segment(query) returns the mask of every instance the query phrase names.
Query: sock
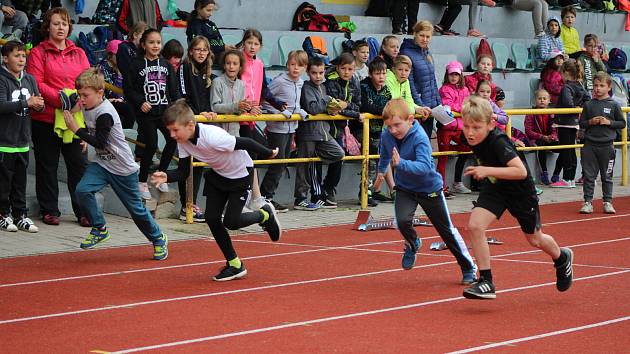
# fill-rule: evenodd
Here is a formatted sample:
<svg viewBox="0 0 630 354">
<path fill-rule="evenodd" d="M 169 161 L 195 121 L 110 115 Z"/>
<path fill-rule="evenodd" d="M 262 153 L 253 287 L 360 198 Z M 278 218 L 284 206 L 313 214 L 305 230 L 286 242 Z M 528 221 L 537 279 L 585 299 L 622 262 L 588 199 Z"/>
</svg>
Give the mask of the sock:
<svg viewBox="0 0 630 354">
<path fill-rule="evenodd" d="M 242 264 L 241 260 L 237 257 L 233 259 L 228 261 L 228 264 L 233 267 L 239 269 L 241 268 Z"/>
<path fill-rule="evenodd" d="M 492 283 L 492 276 L 491 269 L 488 269 L 484 270 L 480 270 L 480 279 L 486 280 L 491 283 Z"/>
<path fill-rule="evenodd" d="M 565 263 L 567 258 L 566 254 L 562 252 L 560 252 L 560 256 L 557 259 L 553 260 L 556 267 L 558 267 Z"/>
<path fill-rule="evenodd" d="M 263 209 L 259 209 L 263 217 L 261 222 L 259 223 L 261 224 L 265 223 L 269 218 L 269 213 Z"/>
</svg>

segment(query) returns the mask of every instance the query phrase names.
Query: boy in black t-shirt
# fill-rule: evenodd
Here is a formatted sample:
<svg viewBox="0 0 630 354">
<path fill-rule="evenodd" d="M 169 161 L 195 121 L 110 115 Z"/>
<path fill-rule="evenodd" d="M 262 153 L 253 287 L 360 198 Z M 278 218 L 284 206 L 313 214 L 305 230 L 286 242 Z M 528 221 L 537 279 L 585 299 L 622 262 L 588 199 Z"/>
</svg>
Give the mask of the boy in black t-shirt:
<svg viewBox="0 0 630 354">
<path fill-rule="evenodd" d="M 470 299 L 492 299 L 496 298 L 490 265 L 490 254 L 485 234 L 488 227 L 495 219 L 499 219 L 506 209 L 517 219 L 525 236 L 530 244 L 551 256 L 554 261 L 557 278 L 556 286 L 559 291 L 567 291 L 572 284 L 573 274 L 572 264 L 573 252 L 568 248 L 560 248 L 552 236 L 542 233 L 538 203 L 534 182 L 525 160 L 517 152 L 515 147 L 507 136 L 496 128 L 492 115 L 493 111 L 488 101 L 472 95 L 464 103 L 462 110 L 465 137 L 472 150 L 479 165 L 466 168 L 464 174 L 482 182 L 479 197 L 475 204 L 468 223 L 473 250 L 480 272 L 479 280 L 463 291 L 463 296 Z"/>
</svg>

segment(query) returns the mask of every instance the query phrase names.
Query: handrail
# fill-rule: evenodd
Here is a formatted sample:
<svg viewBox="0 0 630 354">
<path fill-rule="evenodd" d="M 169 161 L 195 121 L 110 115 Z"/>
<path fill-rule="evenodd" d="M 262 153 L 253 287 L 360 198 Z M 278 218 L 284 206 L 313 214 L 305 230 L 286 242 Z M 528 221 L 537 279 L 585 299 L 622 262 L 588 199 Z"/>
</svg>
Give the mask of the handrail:
<svg viewBox="0 0 630 354">
<path fill-rule="evenodd" d="M 361 155 L 355 156 L 344 156 L 343 161 L 361 161 L 361 196 L 360 200 L 362 209 L 367 209 L 368 169 L 369 159 L 378 159 L 380 155 L 369 155 L 369 121 L 373 119 L 381 119 L 381 116 L 365 113 L 363 124 L 363 138 Z M 208 119 L 200 115 L 196 116 L 197 122 L 208 123 L 271 121 L 285 122 L 290 121 L 302 121 L 301 115 L 295 114 L 288 118 L 281 114 L 264 114 L 260 115 L 218 115 L 216 119 Z M 516 108 L 514 109 L 505 109 L 506 114 L 513 116 L 535 114 L 578 114 L 582 112 L 582 108 L 550 108 L 546 109 L 528 108 Z M 628 136 L 627 129 L 622 129 L 621 142 L 615 142 L 614 146 L 621 146 L 622 156 L 622 185 L 628 185 Z M 200 162 L 195 162 L 191 161 L 191 172 L 187 182 L 186 222 L 193 223 L 192 202 L 192 193 L 188 190 L 192 190 L 192 167 L 207 166 L 207 164 Z M 294 158 L 286 159 L 254 160 L 254 165 L 271 164 L 302 163 L 322 161 L 317 157 L 312 158 Z M 532 147 L 517 147 L 518 151 L 528 151 L 551 150 L 579 148 L 584 144 L 574 144 L 572 145 L 540 146 Z M 323 114 L 309 116 L 309 120 L 325 120 L 329 121 L 342 120 L 349 120 L 350 118 L 341 115 L 331 116 Z M 447 156 L 465 154 L 471 154 L 471 152 L 443 151 L 445 152 L 433 152 L 431 156 Z M 511 120 L 509 120 L 506 129 L 507 135 L 511 136 Z M 622 111 L 626 113 L 630 112 L 630 107 L 622 107 Z M 461 116 L 458 112 L 454 116 Z"/>
</svg>

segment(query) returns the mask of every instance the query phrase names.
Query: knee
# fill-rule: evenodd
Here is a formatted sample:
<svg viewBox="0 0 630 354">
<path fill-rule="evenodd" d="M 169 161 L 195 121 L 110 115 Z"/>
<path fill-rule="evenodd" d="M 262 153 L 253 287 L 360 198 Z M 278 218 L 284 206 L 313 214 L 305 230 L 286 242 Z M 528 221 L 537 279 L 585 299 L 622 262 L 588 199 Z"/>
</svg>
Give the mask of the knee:
<svg viewBox="0 0 630 354">
<path fill-rule="evenodd" d="M 486 231 L 485 230 L 484 226 L 480 223 L 476 221 L 472 220 L 470 220 L 466 228 L 467 230 L 473 237 L 482 235 Z"/>
<path fill-rule="evenodd" d="M 240 214 L 236 217 L 231 217 L 225 216 L 223 220 L 223 224 L 227 229 L 232 230 L 238 230 L 239 228 L 238 223 L 240 215 Z"/>
<path fill-rule="evenodd" d="M 539 233 L 535 233 L 533 234 L 525 234 L 526 238 L 528 242 L 531 246 L 536 248 L 540 248 L 542 244 L 542 238 L 540 234 Z"/>
</svg>

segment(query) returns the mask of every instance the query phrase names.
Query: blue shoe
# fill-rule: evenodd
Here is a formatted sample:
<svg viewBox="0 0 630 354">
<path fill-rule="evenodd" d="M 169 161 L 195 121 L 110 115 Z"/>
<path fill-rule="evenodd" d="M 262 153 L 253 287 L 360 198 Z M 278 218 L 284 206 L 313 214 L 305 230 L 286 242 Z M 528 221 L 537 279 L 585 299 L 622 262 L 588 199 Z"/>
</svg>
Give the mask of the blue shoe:
<svg viewBox="0 0 630 354">
<path fill-rule="evenodd" d="M 80 248 L 85 249 L 90 249 L 94 247 L 100 243 L 107 241 L 110 237 L 107 228 L 100 229 L 92 226 L 92 229 L 86 239 L 80 244 Z"/>
<path fill-rule="evenodd" d="M 544 185 L 548 185 L 551 183 L 549 179 L 549 176 L 547 171 L 543 171 L 540 176 L 540 183 L 542 183 Z"/>
<path fill-rule="evenodd" d="M 402 261 L 402 269 L 409 270 L 413 268 L 415 264 L 417 251 L 421 248 L 421 242 L 420 238 L 416 238 L 414 247 L 413 247 L 405 241 L 405 247 L 403 256 Z"/>
<path fill-rule="evenodd" d="M 156 238 L 153 242 L 154 251 L 153 258 L 155 260 L 163 260 L 167 259 L 169 253 L 168 250 L 168 238 L 166 234 L 162 233 L 161 235 Z"/>
</svg>

